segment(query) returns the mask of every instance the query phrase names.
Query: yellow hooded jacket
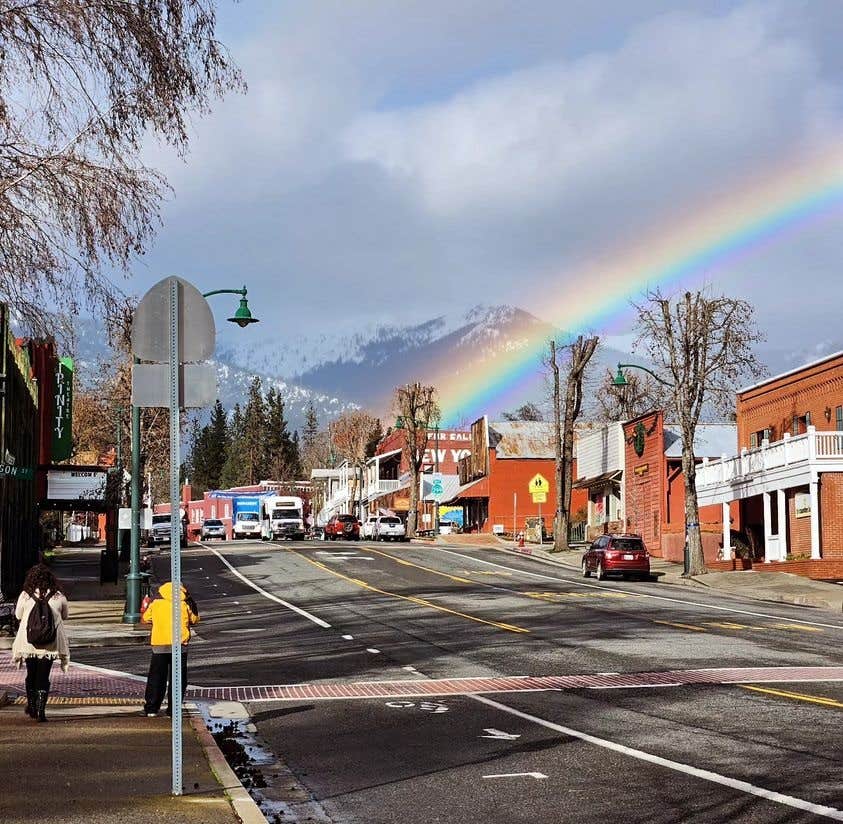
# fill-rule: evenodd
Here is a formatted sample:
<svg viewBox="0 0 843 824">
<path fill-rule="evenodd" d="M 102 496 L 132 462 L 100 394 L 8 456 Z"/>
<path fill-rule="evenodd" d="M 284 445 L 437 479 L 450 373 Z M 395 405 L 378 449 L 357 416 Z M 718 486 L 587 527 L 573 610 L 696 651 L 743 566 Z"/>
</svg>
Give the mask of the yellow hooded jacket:
<svg viewBox="0 0 843 824">
<path fill-rule="evenodd" d="M 159 597 L 152 602 L 142 616 L 142 622 L 147 623 L 152 623 L 150 642 L 151 646 L 167 646 L 172 644 L 172 583 L 168 581 L 159 587 Z M 181 644 L 186 644 L 190 637 L 190 626 L 196 624 L 200 618 L 190 610 L 185 600 L 186 590 L 182 585 L 181 590 Z"/>
</svg>

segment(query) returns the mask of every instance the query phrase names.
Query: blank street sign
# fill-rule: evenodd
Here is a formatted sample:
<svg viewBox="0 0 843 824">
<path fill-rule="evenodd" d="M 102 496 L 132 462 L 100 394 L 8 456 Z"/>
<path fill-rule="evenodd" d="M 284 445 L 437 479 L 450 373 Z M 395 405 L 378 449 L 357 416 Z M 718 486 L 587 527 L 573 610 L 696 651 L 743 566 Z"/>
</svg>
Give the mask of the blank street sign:
<svg viewBox="0 0 843 824">
<path fill-rule="evenodd" d="M 132 368 L 132 404 L 141 407 L 169 407 L 169 366 L 165 364 L 135 364 Z M 179 407 L 184 408 L 193 408 L 210 406 L 214 404 L 217 398 L 217 387 L 216 372 L 212 364 L 187 363 L 181 368 L 182 382 Z"/>
</svg>

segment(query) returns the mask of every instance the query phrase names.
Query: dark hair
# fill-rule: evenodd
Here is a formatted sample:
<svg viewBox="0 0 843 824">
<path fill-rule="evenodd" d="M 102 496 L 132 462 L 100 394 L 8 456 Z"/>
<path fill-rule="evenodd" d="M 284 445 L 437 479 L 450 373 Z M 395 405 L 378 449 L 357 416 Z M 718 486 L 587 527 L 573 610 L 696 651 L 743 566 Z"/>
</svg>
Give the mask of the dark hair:
<svg viewBox="0 0 843 824">
<path fill-rule="evenodd" d="M 30 568 L 28 572 L 22 589 L 33 598 L 36 590 L 42 596 L 49 592 L 51 596 L 61 590 L 61 585 L 49 567 L 42 563 L 39 563 Z"/>
</svg>

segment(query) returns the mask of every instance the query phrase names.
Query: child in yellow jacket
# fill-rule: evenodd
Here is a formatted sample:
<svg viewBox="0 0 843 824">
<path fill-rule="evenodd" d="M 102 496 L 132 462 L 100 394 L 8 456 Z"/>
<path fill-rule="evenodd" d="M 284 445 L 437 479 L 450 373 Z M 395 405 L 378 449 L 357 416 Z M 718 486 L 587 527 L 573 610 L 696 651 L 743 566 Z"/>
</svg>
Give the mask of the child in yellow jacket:
<svg viewBox="0 0 843 824">
<path fill-rule="evenodd" d="M 152 601 L 142 615 L 142 622 L 152 624 L 150 639 L 152 653 L 146 687 L 143 715 L 154 718 L 159 711 L 166 691 L 168 698 L 167 714 L 172 715 L 172 656 L 173 590 L 172 583 L 168 581 L 159 586 L 159 597 Z M 194 602 L 183 585 L 180 590 L 181 639 L 181 686 L 183 699 L 187 684 L 187 647 L 191 634 L 190 628 L 199 621 L 198 611 Z"/>
</svg>

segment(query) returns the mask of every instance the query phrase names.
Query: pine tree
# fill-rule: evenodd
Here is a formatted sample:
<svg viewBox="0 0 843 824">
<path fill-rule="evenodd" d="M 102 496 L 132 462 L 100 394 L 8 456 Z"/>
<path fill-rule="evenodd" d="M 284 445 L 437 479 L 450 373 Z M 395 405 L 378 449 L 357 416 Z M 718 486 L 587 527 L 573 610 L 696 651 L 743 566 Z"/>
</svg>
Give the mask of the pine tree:
<svg viewBox="0 0 843 824">
<path fill-rule="evenodd" d="M 289 435 L 287 429 L 287 422 L 285 418 L 285 403 L 273 386 L 267 395 L 266 402 L 266 418 L 267 422 L 264 445 L 267 461 L 269 474 L 273 480 L 285 480 L 288 474 L 288 468 L 287 464 Z"/>
<path fill-rule="evenodd" d="M 245 441 L 245 432 L 244 415 L 239 404 L 235 404 L 230 425 L 224 465 L 221 473 L 220 488 L 227 488 L 244 485 L 248 482 L 244 457 Z"/>
<path fill-rule="evenodd" d="M 316 445 L 319 432 L 318 420 L 316 410 L 312 401 L 308 405 L 305 417 L 305 423 L 302 434 L 302 446 L 305 453 L 312 451 Z"/>
<path fill-rule="evenodd" d="M 208 431 L 202 444 L 205 452 L 204 465 L 206 489 L 218 489 L 222 487 L 222 475 L 227 456 L 230 437 L 228 419 L 223 405 L 218 399 L 211 413 L 210 423 L 204 428 Z"/>
<path fill-rule="evenodd" d="M 267 475 L 266 435 L 268 425 L 266 403 L 263 395 L 260 377 L 255 376 L 250 384 L 246 406 L 243 415 L 243 452 L 242 459 L 244 463 L 243 473 L 247 484 L 256 484 Z"/>
</svg>

